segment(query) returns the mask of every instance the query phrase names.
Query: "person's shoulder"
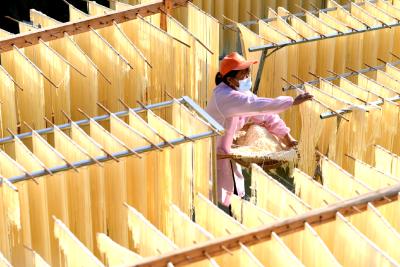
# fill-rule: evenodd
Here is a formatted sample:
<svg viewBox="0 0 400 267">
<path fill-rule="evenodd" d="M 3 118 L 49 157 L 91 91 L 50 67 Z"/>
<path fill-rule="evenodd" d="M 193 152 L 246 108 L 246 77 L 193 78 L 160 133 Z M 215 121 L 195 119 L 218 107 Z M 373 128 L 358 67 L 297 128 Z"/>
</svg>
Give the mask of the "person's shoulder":
<svg viewBox="0 0 400 267">
<path fill-rule="evenodd" d="M 234 91 L 227 85 L 223 83 L 221 83 L 214 89 L 214 93 L 217 98 L 221 98 L 222 97 L 227 96 L 233 92 L 230 91 Z"/>
<path fill-rule="evenodd" d="M 214 90 L 217 92 L 223 92 L 225 91 L 232 90 L 229 86 L 222 82 L 220 84 L 216 86 Z"/>
<path fill-rule="evenodd" d="M 215 91 L 216 95 L 221 97 L 226 96 L 228 97 L 233 96 L 231 97 L 239 96 L 243 96 L 243 93 L 236 90 L 234 90 L 230 87 L 224 83 L 220 83 L 215 89 Z"/>
</svg>

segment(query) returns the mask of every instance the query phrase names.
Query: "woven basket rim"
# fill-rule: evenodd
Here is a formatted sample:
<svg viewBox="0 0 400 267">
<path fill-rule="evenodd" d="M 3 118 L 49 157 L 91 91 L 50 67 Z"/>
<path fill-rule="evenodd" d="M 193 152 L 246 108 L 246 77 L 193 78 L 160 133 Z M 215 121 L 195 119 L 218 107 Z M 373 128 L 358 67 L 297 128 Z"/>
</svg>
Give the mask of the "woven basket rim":
<svg viewBox="0 0 400 267">
<path fill-rule="evenodd" d="M 266 152 L 261 150 L 260 148 L 247 146 L 241 146 L 242 149 L 245 148 L 249 148 L 251 149 L 245 150 L 240 151 L 234 148 L 233 148 L 229 154 L 230 155 L 234 158 L 241 159 L 248 159 L 263 160 L 261 159 L 268 160 L 277 160 L 276 158 L 280 157 L 278 156 L 280 155 L 293 153 L 297 153 L 296 149 L 292 148 L 288 150 L 284 150 L 275 152 Z M 251 154 L 253 155 L 245 155 L 247 154 L 244 154 L 249 152 L 253 153 Z M 257 148 L 256 149 L 258 150 L 252 150 L 251 148 Z M 283 160 L 278 160 L 281 161 Z"/>
</svg>

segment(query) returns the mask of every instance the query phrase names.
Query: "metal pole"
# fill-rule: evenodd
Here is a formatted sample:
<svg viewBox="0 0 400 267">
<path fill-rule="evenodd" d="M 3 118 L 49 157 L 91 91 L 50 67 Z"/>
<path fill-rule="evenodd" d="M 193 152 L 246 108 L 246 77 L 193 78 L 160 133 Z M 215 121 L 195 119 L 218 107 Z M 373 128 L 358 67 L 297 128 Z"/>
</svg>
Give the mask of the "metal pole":
<svg viewBox="0 0 400 267">
<path fill-rule="evenodd" d="M 184 102 L 188 104 L 190 108 L 191 108 L 201 117 L 207 122 L 211 125 L 218 134 L 223 135 L 225 130 L 219 123 L 206 112 L 195 102 L 189 97 L 187 96 L 183 96 L 182 99 Z"/>
<path fill-rule="evenodd" d="M 136 113 L 142 112 L 148 110 L 146 109 L 154 110 L 170 106 L 177 100 L 182 103 L 186 103 L 191 108 L 201 117 L 207 121 L 221 136 L 224 132 L 224 128 L 217 122 L 208 114 L 196 103 L 188 96 L 182 96 L 184 97 L 174 100 L 170 100 L 158 103 L 147 105 L 145 108 L 141 107 L 130 109 L 132 111 Z M 36 133 L 40 134 L 40 135 L 52 133 L 54 132 L 54 128 L 52 127 L 36 130 Z M 107 120 L 111 117 L 108 113 L 105 115 L 97 116 L 92 118 L 94 121 L 99 122 Z M 0 144 L 8 143 L 13 141 L 14 137 L 13 136 L 9 136 L 0 139 Z M 124 111 L 117 112 L 113 114 L 118 117 L 127 117 L 129 113 L 128 109 Z M 32 136 L 32 132 L 28 132 L 16 135 L 20 139 L 24 139 Z M 90 124 L 88 119 L 83 119 L 74 123 L 81 126 Z M 58 128 L 62 130 L 71 128 L 71 123 L 66 123 L 58 126 Z"/>
<path fill-rule="evenodd" d="M 333 11 L 337 10 L 337 7 L 330 7 L 332 8 L 327 8 L 316 10 L 312 10 L 308 11 L 309 13 L 314 14 L 314 15 L 319 13 L 320 12 L 326 12 Z M 281 18 L 285 20 L 293 16 L 299 17 L 303 17 L 307 14 L 304 12 L 297 12 L 299 13 L 295 13 L 288 16 L 281 16 Z M 245 26 L 249 26 L 254 25 L 258 23 L 258 20 L 248 20 L 250 21 L 241 22 L 241 24 Z M 223 29 L 230 29 L 235 28 L 235 24 L 226 24 L 228 25 L 223 25 Z M 262 21 L 267 22 L 275 21 L 277 19 L 275 18 L 261 18 Z M 349 10 L 350 6 L 350 4 L 346 4 L 341 6 L 341 7 L 346 9 Z M 361 6 L 365 4 L 364 2 L 355 3 L 358 5 Z M 371 3 L 376 3 L 376 0 L 370 0 Z"/>
<path fill-rule="evenodd" d="M 281 18 L 285 20 L 293 16 L 299 17 L 303 17 L 305 16 L 305 12 L 298 12 L 300 13 L 295 13 L 288 16 L 281 16 Z M 335 7 L 330 8 L 322 9 L 321 9 L 317 11 L 316 10 L 312 11 L 308 11 L 313 14 L 318 14 L 320 10 L 321 11 L 323 12 L 334 11 L 338 8 Z M 248 21 L 242 22 L 240 23 L 245 26 L 249 26 L 254 25 L 258 23 L 258 20 L 252 20 Z M 259 20 L 261 20 L 268 23 L 269 22 L 274 21 L 277 19 L 275 18 L 263 18 Z M 223 29 L 231 29 L 235 27 L 235 25 L 233 24 L 223 25 Z M 347 8 L 350 6 L 347 4 L 341 7 Z"/>
<path fill-rule="evenodd" d="M 265 64 L 265 62 L 267 55 L 268 49 L 264 49 L 260 58 L 259 67 L 258 69 L 256 78 L 255 83 L 253 89 L 253 93 L 257 95 L 261 79 L 262 73 L 263 73 L 263 69 Z"/>
<path fill-rule="evenodd" d="M 254 95 L 258 93 L 259 86 L 263 69 L 265 64 L 266 57 L 271 55 L 278 50 L 284 47 L 289 46 L 307 43 L 317 41 L 334 38 L 342 36 L 346 36 L 363 33 L 373 31 L 400 26 L 400 23 L 394 23 L 389 25 L 386 24 L 381 26 L 376 26 L 365 29 L 359 31 L 347 32 L 348 33 L 329 34 L 322 36 L 311 37 L 307 39 L 303 39 L 295 42 L 291 41 L 286 41 L 276 44 L 270 44 L 254 47 L 249 48 L 249 52 L 263 51 L 263 52 L 260 58 L 259 67 L 253 91 Z M 267 55 L 267 51 L 270 49 L 274 49 L 271 53 Z"/>
<path fill-rule="evenodd" d="M 380 26 L 373 26 L 366 29 L 364 29 L 356 31 L 334 34 L 336 33 L 327 34 L 323 36 L 319 36 L 311 37 L 307 39 L 303 39 L 295 42 L 289 41 L 282 42 L 277 44 L 270 44 L 254 47 L 249 48 L 249 52 L 252 52 L 263 51 L 266 49 L 270 49 L 279 48 L 284 46 L 288 46 L 306 43 L 317 41 L 334 38 L 343 36 L 347 36 L 357 34 L 369 32 L 388 28 L 396 27 L 400 26 L 400 23 L 393 23 L 391 24 L 387 24 Z"/>
<path fill-rule="evenodd" d="M 139 155 L 146 152 L 152 151 L 156 149 L 153 145 L 148 145 L 134 149 L 131 151 L 128 150 L 115 153 L 109 156 L 108 155 L 96 157 L 94 161 L 94 159 L 88 159 L 72 163 L 74 167 L 77 168 L 90 165 L 97 164 L 97 162 L 103 162 L 111 160 L 115 157 L 116 158 L 121 158 L 133 155 L 135 151 Z M 48 171 L 43 170 L 33 172 L 28 175 L 26 174 L 12 177 L 7 179 L 12 183 L 19 182 L 43 176 L 48 175 Z M 207 131 L 207 132 L 190 136 L 191 140 L 198 140 L 210 137 L 217 135 L 214 131 Z M 54 167 L 49 169 L 53 174 L 59 172 L 70 170 L 72 167 L 68 164 L 60 166 Z M 170 141 L 171 144 L 176 145 L 186 143 L 192 141 L 183 137 Z M 161 148 L 165 148 L 169 147 L 169 143 L 162 142 L 156 145 Z"/>
<path fill-rule="evenodd" d="M 104 115 L 92 118 L 92 120 L 99 122 L 109 119 L 111 116 L 124 117 L 128 115 L 130 111 L 139 112 L 151 109 L 152 110 L 170 106 L 178 101 L 182 104 L 186 104 L 198 114 L 198 115 L 209 123 L 211 128 L 209 131 L 191 136 L 185 136 L 173 140 L 169 142 L 163 141 L 155 145 L 153 144 L 115 153 L 79 161 L 72 164 L 67 164 L 51 168 L 48 170 L 42 170 L 9 178 L 8 180 L 13 183 L 27 180 L 46 175 L 68 170 L 72 168 L 72 167 L 77 168 L 116 159 L 159 149 L 194 141 L 223 134 L 225 129 L 190 98 L 186 96 L 181 98 L 150 105 L 144 107 L 132 109 L 111 114 Z M 33 132 L 29 132 L 0 139 L 0 143 L 7 143 L 13 141 L 14 138 L 26 138 L 32 136 Z M 35 133 L 42 134 L 46 134 L 54 132 L 54 127 L 46 128 L 47 129 L 36 130 Z M 71 123 L 67 123 L 56 127 L 61 130 L 71 128 Z M 91 120 L 87 119 L 86 120 L 82 120 L 72 123 L 79 125 L 86 125 Z"/>
<path fill-rule="evenodd" d="M 378 70 L 383 70 L 385 67 L 385 65 L 379 65 L 381 66 L 370 67 L 356 71 L 353 71 L 324 78 L 325 80 L 329 81 L 333 81 L 339 78 L 346 78 L 361 74 L 367 73 L 371 71 Z M 304 87 L 304 83 L 300 83 L 298 84 L 293 85 L 289 85 L 287 86 L 282 88 L 283 91 L 285 91 Z M 319 79 L 317 79 L 312 81 L 308 81 L 307 84 L 313 85 L 319 83 Z M 399 65 L 400 61 L 396 61 L 389 64 L 395 65 Z"/>
<path fill-rule="evenodd" d="M 330 111 L 328 112 L 322 113 L 320 116 L 321 119 L 325 119 L 337 116 L 337 114 L 344 114 L 352 112 L 352 109 L 350 108 L 346 108 L 344 109 L 338 110 L 334 113 Z M 382 100 L 379 100 L 372 102 L 366 104 L 372 105 L 376 105 L 379 106 L 383 105 L 384 101 Z M 387 100 L 387 101 L 398 102 L 400 101 L 400 96 L 395 96 L 395 97 L 388 99 Z"/>
<path fill-rule="evenodd" d="M 165 107 L 170 106 L 175 102 L 171 100 L 159 103 L 148 105 L 146 109 L 152 109 L 153 110 Z M 53 133 L 54 129 L 55 128 L 51 127 L 48 128 L 36 130 L 36 134 L 37 133 L 41 135 L 46 134 Z M 103 115 L 91 118 L 97 122 L 108 120 L 110 117 L 109 113 L 108 115 Z M 1 138 L 0 140 L 0 144 L 3 144 L 8 143 L 13 141 L 13 136 L 8 136 L 10 137 Z M 24 139 L 32 136 L 32 132 L 28 132 L 26 133 L 15 135 L 21 139 Z M 124 117 L 128 116 L 129 112 L 130 111 L 122 111 L 114 113 L 117 117 Z M 62 130 L 71 128 L 71 123 L 68 123 L 60 125 L 57 127 Z M 84 120 L 74 122 L 78 125 L 86 125 L 90 124 L 88 119 L 84 119 Z M 142 112 L 147 110 L 143 108 L 134 108 L 133 111 L 138 112 Z M 180 97 L 179 101 L 183 101 L 182 97 L 181 99 Z"/>
</svg>

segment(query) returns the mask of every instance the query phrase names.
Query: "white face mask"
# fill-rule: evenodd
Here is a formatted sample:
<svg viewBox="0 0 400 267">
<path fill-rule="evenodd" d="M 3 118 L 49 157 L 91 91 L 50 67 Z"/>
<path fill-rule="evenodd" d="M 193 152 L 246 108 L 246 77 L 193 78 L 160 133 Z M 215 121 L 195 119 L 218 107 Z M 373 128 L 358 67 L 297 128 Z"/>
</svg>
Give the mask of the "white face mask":
<svg viewBox="0 0 400 267">
<path fill-rule="evenodd" d="M 243 92 L 250 91 L 252 87 L 252 83 L 251 78 L 246 78 L 248 79 L 239 80 L 239 87 L 237 89 L 238 91 Z"/>
</svg>

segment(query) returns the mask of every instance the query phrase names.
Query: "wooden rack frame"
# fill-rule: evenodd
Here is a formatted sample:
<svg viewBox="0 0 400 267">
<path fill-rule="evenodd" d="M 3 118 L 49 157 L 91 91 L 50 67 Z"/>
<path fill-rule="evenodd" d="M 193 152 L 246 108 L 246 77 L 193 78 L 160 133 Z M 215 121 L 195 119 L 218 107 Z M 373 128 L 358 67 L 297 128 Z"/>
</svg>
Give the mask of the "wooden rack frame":
<svg viewBox="0 0 400 267">
<path fill-rule="evenodd" d="M 293 40 L 283 42 L 263 45 L 255 47 L 250 47 L 248 52 L 255 52 L 262 51 L 262 53 L 259 62 L 259 66 L 253 90 L 253 94 L 257 94 L 261 80 L 262 75 L 266 59 L 273 54 L 282 48 L 294 45 L 301 44 L 339 37 L 346 36 L 368 32 L 400 26 L 400 21 L 396 19 L 396 22 L 391 24 L 382 24 L 382 26 L 378 26 L 368 27 L 362 30 L 354 30 L 350 32 L 342 33 L 338 33 L 322 35 L 310 38 L 303 38 L 302 40 L 292 41 Z M 336 7 L 332 8 L 326 9 L 324 10 L 335 10 Z M 304 15 L 304 12 L 296 15 L 300 16 Z M 341 7 L 348 8 L 349 5 L 345 5 Z M 360 5 L 363 3 L 358 3 L 356 4 Z"/>
<path fill-rule="evenodd" d="M 383 70 L 387 64 L 377 66 L 371 66 L 367 68 L 356 71 L 353 71 L 341 74 L 337 74 L 330 77 L 324 78 L 324 80 L 329 81 L 333 81 L 340 78 L 348 78 L 356 75 L 363 74 L 373 71 L 379 70 Z M 321 114 L 320 117 L 321 119 L 325 119 L 337 116 L 339 114 L 341 115 L 353 112 L 352 111 L 352 108 L 344 108 L 344 109 L 333 111 L 328 111 Z M 319 83 L 320 79 L 315 80 L 304 83 L 297 84 L 284 87 L 281 89 L 284 91 L 295 89 L 303 89 L 305 84 L 315 85 Z M 400 102 L 400 94 L 393 97 L 386 99 L 381 99 L 371 102 L 365 104 L 371 105 L 375 105 L 380 106 L 384 104 L 384 101 Z M 399 65 L 400 61 L 396 61 L 394 62 L 387 62 L 393 65 Z"/>
<path fill-rule="evenodd" d="M 307 10 L 307 13 L 308 12 L 315 15 L 319 13 L 320 11 L 324 12 L 333 11 L 337 10 L 337 7 L 333 7 L 320 9 L 316 9 L 314 6 L 314 10 Z M 292 15 L 284 16 L 280 16 L 285 20 L 293 16 L 298 17 L 305 17 L 306 15 L 305 9 L 303 9 L 298 6 L 299 9 L 303 11 L 300 12 L 291 14 Z M 248 21 L 241 22 L 239 23 L 243 25 L 246 26 L 256 25 L 258 22 L 258 20 L 250 20 Z M 228 25 L 223 25 L 223 29 L 232 29 L 236 27 L 235 24 L 226 24 Z M 262 21 L 267 22 L 275 21 L 277 19 L 275 18 L 261 18 Z M 350 8 L 350 4 L 345 4 L 341 7 L 348 9 Z M 360 2 L 356 4 L 359 5 L 364 5 L 364 2 Z M 371 3 L 375 3 L 377 1 L 375 0 L 370 0 Z"/>
<path fill-rule="evenodd" d="M 146 106 L 144 107 L 131 109 L 124 111 L 100 116 L 75 122 L 76 125 L 87 125 L 92 120 L 98 122 L 106 120 L 110 118 L 110 116 L 115 116 L 119 118 L 128 116 L 130 111 L 141 112 L 148 110 L 152 110 L 169 107 L 175 103 L 177 103 L 188 106 L 192 110 L 202 119 L 208 124 L 210 129 L 207 131 L 189 136 L 184 136 L 173 140 L 163 141 L 158 144 L 151 144 L 130 150 L 122 151 L 112 154 L 106 153 L 106 155 L 88 159 L 73 163 L 73 167 L 69 164 L 54 167 L 47 170 L 41 170 L 30 173 L 8 178 L 11 183 L 15 183 L 47 175 L 49 172 L 54 173 L 65 171 L 74 168 L 79 168 L 85 166 L 96 164 L 129 156 L 136 154 L 140 154 L 151 151 L 190 142 L 224 134 L 224 128 L 209 115 L 189 97 L 185 96 L 181 98 L 163 102 Z M 34 133 L 40 135 L 45 135 L 54 132 L 54 127 L 47 128 L 33 131 L 0 139 L 0 144 L 11 142 L 16 138 L 21 139 L 31 137 Z M 69 129 L 71 127 L 71 123 L 56 126 L 61 130 Z"/>
<path fill-rule="evenodd" d="M 114 22 L 117 23 L 121 23 L 136 19 L 138 15 L 144 17 L 159 13 L 161 13 L 161 18 L 166 17 L 165 13 L 169 14 L 172 9 L 182 6 L 186 6 L 188 2 L 193 0 L 155 0 L 148 3 L 137 5 L 125 10 L 119 11 L 115 11 L 102 15 L 89 17 L 76 22 L 68 22 L 55 26 L 42 28 L 32 32 L 23 33 L 11 36 L 0 41 L 0 52 L 10 51 L 15 46 L 19 48 L 27 47 L 33 45 L 38 44 L 40 40 L 46 42 L 58 39 L 64 37 L 65 33 L 72 35 L 78 34 L 90 31 L 93 29 L 100 29 L 108 26 L 112 26 Z M 166 20 L 166 18 L 161 20 L 160 26 L 164 30 L 166 30 L 167 24 L 162 22 Z"/>
<path fill-rule="evenodd" d="M 241 245 L 249 246 L 270 240 L 272 232 L 279 235 L 284 235 L 303 230 L 306 222 L 311 225 L 317 225 L 335 220 L 336 215 L 338 212 L 345 216 L 348 216 L 366 210 L 369 202 L 379 206 L 398 199 L 398 195 L 400 190 L 400 184 L 394 186 L 372 192 L 333 204 L 327 207 L 316 209 L 288 219 L 284 219 L 272 224 L 243 232 L 238 234 L 234 234 L 224 238 L 220 238 L 187 248 L 178 250 L 159 256 L 152 257 L 134 266 L 146 267 L 150 266 L 154 267 L 161 266 L 166 266 L 171 263 L 175 266 L 179 266 L 183 264 L 188 264 L 212 257 L 227 253 L 226 250 L 232 251 L 240 248 Z"/>
</svg>

